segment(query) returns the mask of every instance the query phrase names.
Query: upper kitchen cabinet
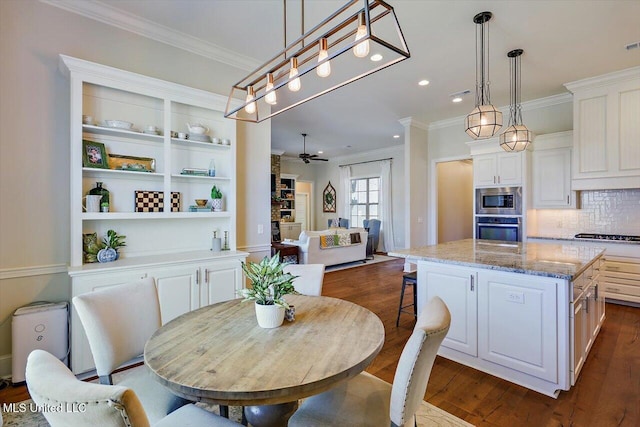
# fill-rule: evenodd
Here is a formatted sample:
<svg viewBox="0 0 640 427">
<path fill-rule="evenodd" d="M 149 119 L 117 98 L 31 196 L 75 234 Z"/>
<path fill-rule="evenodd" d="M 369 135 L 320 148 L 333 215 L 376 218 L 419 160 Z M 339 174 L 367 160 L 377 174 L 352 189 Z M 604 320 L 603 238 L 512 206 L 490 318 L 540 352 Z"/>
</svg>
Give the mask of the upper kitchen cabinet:
<svg viewBox="0 0 640 427">
<path fill-rule="evenodd" d="M 571 190 L 571 161 L 573 133 L 569 131 L 538 136 L 533 147 L 532 158 L 532 208 L 539 209 L 576 208 L 576 192 Z"/>
<path fill-rule="evenodd" d="M 501 150 L 497 137 L 485 141 L 468 143 L 473 159 L 474 187 L 489 187 L 522 186 L 527 152 L 512 153 Z"/>
<path fill-rule="evenodd" d="M 629 69 L 565 84 L 574 96 L 574 133 L 572 190 L 581 190 L 635 188 L 640 187 L 640 110 L 640 66 Z"/>
</svg>

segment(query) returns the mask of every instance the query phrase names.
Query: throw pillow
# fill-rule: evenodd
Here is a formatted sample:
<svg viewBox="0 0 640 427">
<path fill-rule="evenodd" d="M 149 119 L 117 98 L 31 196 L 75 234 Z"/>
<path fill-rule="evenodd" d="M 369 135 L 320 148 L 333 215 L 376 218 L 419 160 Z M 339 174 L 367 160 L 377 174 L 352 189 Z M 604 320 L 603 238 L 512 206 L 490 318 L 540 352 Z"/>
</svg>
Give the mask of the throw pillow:
<svg viewBox="0 0 640 427">
<path fill-rule="evenodd" d="M 351 244 L 354 244 L 361 243 L 361 237 L 360 233 L 351 233 L 350 236 Z"/>
</svg>

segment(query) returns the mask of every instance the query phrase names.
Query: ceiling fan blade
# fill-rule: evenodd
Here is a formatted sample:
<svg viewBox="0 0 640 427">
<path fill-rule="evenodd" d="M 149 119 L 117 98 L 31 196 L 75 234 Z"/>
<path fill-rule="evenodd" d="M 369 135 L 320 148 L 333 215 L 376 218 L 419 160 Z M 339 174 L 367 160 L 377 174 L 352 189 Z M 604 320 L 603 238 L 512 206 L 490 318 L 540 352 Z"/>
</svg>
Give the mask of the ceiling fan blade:
<svg viewBox="0 0 640 427">
<path fill-rule="evenodd" d="M 328 161 L 328 159 L 322 158 L 317 158 L 313 157 L 315 158 L 311 158 L 311 160 L 320 161 Z"/>
</svg>

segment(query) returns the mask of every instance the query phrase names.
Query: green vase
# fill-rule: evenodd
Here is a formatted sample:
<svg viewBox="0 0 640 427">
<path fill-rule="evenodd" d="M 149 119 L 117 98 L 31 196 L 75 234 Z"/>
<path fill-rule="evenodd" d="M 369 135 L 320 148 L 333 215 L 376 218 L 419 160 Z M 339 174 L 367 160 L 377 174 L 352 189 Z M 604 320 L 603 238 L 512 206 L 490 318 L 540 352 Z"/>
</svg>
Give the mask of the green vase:
<svg viewBox="0 0 640 427">
<path fill-rule="evenodd" d="M 90 190 L 89 193 L 91 195 L 100 195 L 102 196 L 100 204 L 101 212 L 109 212 L 110 202 L 110 195 L 108 190 L 104 188 L 102 182 L 97 182 L 96 187 Z"/>
</svg>

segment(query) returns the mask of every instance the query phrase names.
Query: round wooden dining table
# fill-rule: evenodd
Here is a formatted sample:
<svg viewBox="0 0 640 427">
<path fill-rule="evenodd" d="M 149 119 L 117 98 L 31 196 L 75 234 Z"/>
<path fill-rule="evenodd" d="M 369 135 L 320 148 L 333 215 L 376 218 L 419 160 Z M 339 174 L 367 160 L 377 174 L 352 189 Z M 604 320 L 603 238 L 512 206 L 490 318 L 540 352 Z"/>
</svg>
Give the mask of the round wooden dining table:
<svg viewBox="0 0 640 427">
<path fill-rule="evenodd" d="M 297 407 L 298 399 L 321 393 L 360 373 L 372 362 L 383 346 L 385 334 L 381 320 L 369 310 L 351 302 L 329 297 L 289 295 L 286 302 L 295 307 L 295 320 L 273 329 L 264 329 L 258 326 L 253 302 L 244 302 L 238 299 L 207 306 L 179 316 L 156 331 L 146 344 L 143 360 L 157 380 L 178 395 L 190 400 L 224 405 L 243 406 L 245 415 L 252 426 L 284 426 Z"/>
</svg>

